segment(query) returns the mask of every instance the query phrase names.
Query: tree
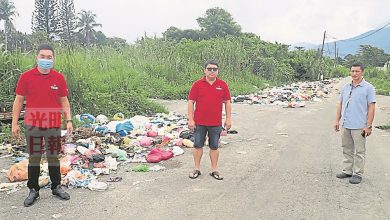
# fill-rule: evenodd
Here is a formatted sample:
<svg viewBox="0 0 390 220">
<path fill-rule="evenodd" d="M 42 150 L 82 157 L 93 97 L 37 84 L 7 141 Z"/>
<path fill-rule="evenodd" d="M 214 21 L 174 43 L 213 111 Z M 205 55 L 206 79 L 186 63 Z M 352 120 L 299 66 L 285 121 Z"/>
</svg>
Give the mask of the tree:
<svg viewBox="0 0 390 220">
<path fill-rule="evenodd" d="M 18 14 L 15 7 L 13 2 L 11 2 L 8 0 L 0 0 L 0 21 L 4 21 L 4 27 L 5 45 L 5 49 L 7 52 L 8 46 L 8 38 L 10 33 L 15 30 L 13 22 L 14 22 L 14 17 L 18 16 Z"/>
<path fill-rule="evenodd" d="M 348 54 L 344 59 L 345 59 L 344 65 L 348 66 L 348 67 L 355 63 L 359 63 L 365 66 L 370 67 L 383 67 L 386 62 L 390 59 L 390 55 L 385 53 L 384 50 L 370 45 L 360 45 L 359 50 L 358 48 L 358 53 L 355 55 Z"/>
<path fill-rule="evenodd" d="M 360 60 L 364 63 L 365 66 L 378 67 L 383 67 L 383 66 L 387 60 L 388 62 L 388 55 L 383 51 L 385 50 L 369 45 L 360 45 L 360 47 L 358 50 L 358 55 L 360 56 Z"/>
<path fill-rule="evenodd" d="M 61 40 L 67 43 L 73 44 L 73 38 L 75 31 L 77 27 L 77 19 L 74 7 L 74 1 L 72 0 L 60 0 L 60 7 L 59 11 L 60 19 L 60 30 L 61 28 L 60 36 Z"/>
<path fill-rule="evenodd" d="M 180 29 L 176 27 L 172 26 L 168 28 L 163 34 L 163 35 L 166 40 L 175 41 L 180 41 L 178 40 L 182 39 L 183 31 Z"/>
<path fill-rule="evenodd" d="M 90 11 L 88 11 L 82 10 L 79 14 L 78 21 L 79 33 L 80 33 L 82 37 L 81 41 L 87 45 L 87 46 L 91 44 L 92 41 L 96 39 L 96 33 L 95 28 L 98 27 L 102 27 L 102 25 L 97 23 L 96 24 L 95 18 L 96 20 L 96 14 L 94 14 Z"/>
<path fill-rule="evenodd" d="M 237 36 L 241 35 L 241 27 L 234 20 L 231 14 L 225 10 L 218 7 L 207 9 L 205 17 L 200 17 L 196 19 L 203 32 L 204 30 L 206 38 L 220 37 L 224 37 L 228 35 Z"/>
<path fill-rule="evenodd" d="M 59 32 L 60 34 L 59 15 L 58 0 L 35 0 L 35 11 L 33 12 L 32 25 L 32 31 L 34 32 L 38 32 L 42 31 L 46 33 L 49 39 L 57 39 Z"/>
</svg>

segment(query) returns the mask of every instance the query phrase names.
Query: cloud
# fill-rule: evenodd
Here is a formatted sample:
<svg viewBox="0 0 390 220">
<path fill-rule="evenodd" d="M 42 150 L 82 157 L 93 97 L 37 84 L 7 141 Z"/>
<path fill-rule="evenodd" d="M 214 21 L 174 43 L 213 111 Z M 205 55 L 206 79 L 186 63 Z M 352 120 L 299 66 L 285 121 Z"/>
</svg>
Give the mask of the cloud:
<svg viewBox="0 0 390 220">
<path fill-rule="evenodd" d="M 297 0 L 293 1 L 279 0 L 143 0 L 139 1 L 117 0 L 74 0 L 76 11 L 90 10 L 97 15 L 97 22 L 103 25 L 101 29 L 106 35 L 124 38 L 131 42 L 145 33 L 152 35 L 156 34 L 160 36 L 168 27 L 173 26 L 183 29 L 198 29 L 196 18 L 204 15 L 207 9 L 218 6 L 225 9 L 232 14 L 237 23 L 241 25 L 243 31 L 255 33 L 267 41 L 287 43 L 304 42 L 321 43 L 323 32 L 327 31 L 328 35 L 341 39 L 352 37 L 372 29 L 378 28 L 390 21 L 388 11 L 390 7 L 390 0 L 374 0 L 370 1 L 362 0 L 330 0 L 326 1 L 320 0 Z M 13 0 L 20 15 L 16 20 L 17 29 L 27 33 L 31 32 L 31 18 L 35 3 L 31 0 Z"/>
</svg>

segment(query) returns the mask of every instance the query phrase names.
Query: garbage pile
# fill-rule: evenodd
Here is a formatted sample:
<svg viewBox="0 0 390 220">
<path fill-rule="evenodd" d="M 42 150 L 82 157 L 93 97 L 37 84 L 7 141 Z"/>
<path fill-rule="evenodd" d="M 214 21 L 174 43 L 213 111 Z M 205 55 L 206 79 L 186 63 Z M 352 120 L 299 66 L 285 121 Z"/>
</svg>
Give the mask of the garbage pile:
<svg viewBox="0 0 390 220">
<path fill-rule="evenodd" d="M 162 114 L 157 114 L 152 117 L 135 116 L 127 120 L 122 113 L 118 113 L 109 120 L 105 115 L 99 115 L 95 117 L 89 114 L 76 115 L 78 123 L 82 125 L 74 130 L 73 135 L 68 135 L 63 130 L 62 139 L 62 147 L 60 161 L 61 166 L 60 171 L 63 176 L 61 184 L 70 188 L 76 187 L 87 188 L 91 190 L 107 190 L 107 183 L 98 181 L 99 175 L 108 175 L 117 170 L 119 165 L 124 165 L 130 163 L 137 163 L 139 164 L 131 169 L 136 172 L 158 171 L 166 169 L 160 164 L 149 167 L 148 163 L 158 163 L 179 155 L 184 153 L 183 147 L 193 147 L 193 132 L 187 129 L 187 118 L 176 113 Z M 28 153 L 20 151 L 11 152 L 13 153 L 15 164 L 5 171 L 8 178 L 11 183 L 1 183 L 0 187 L 0 191 L 5 191 L 12 192 L 23 186 L 20 181 L 27 180 Z M 43 159 L 41 163 L 41 174 L 39 182 L 41 187 L 48 187 L 50 182 L 48 172 L 48 163 Z M 111 177 L 109 182 L 114 182 L 121 181 L 122 177 Z M 10 150 L 10 146 L 3 146 L 3 149 Z"/>
<path fill-rule="evenodd" d="M 333 86 L 336 81 L 336 78 L 331 80 L 326 80 L 311 82 L 306 82 L 292 83 L 292 84 L 279 87 L 268 88 L 258 92 L 258 93 L 246 95 L 240 95 L 236 97 L 232 97 L 232 102 L 235 103 L 258 104 L 269 105 L 276 105 L 285 107 L 290 108 L 305 107 L 307 102 L 320 102 L 329 95 Z"/>
</svg>

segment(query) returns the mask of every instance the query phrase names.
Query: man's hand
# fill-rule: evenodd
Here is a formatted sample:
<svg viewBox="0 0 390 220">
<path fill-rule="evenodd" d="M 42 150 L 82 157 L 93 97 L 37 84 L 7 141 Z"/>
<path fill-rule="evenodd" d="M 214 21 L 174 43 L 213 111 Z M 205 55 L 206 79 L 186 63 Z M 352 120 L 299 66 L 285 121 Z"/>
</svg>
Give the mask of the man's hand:
<svg viewBox="0 0 390 220">
<path fill-rule="evenodd" d="M 196 127 L 195 122 L 194 120 L 189 120 L 188 123 L 188 128 L 193 131 L 194 131 Z"/>
<path fill-rule="evenodd" d="M 229 130 L 230 129 L 232 125 L 231 124 L 231 119 L 226 119 L 225 122 L 224 126 L 226 130 Z"/>
<path fill-rule="evenodd" d="M 334 128 L 336 132 L 340 131 L 340 123 L 337 121 L 336 123 L 335 121 Z"/>
<path fill-rule="evenodd" d="M 67 122 L 66 126 L 67 130 L 67 134 L 70 135 L 71 135 L 73 131 L 73 127 L 72 122 Z"/>
<path fill-rule="evenodd" d="M 19 138 L 20 128 L 18 124 L 12 124 L 12 136 L 15 138 Z"/>
<path fill-rule="evenodd" d="M 362 129 L 362 134 L 364 132 L 365 133 L 365 137 L 366 137 L 370 136 L 372 132 L 372 128 L 366 127 Z"/>
</svg>

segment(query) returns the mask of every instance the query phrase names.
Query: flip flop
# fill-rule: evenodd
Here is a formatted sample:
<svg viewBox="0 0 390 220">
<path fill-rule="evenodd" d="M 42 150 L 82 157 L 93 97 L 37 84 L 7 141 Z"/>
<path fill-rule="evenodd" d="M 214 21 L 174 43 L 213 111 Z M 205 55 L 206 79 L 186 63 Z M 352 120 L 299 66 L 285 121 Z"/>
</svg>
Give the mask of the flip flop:
<svg viewBox="0 0 390 220">
<path fill-rule="evenodd" d="M 211 176 L 214 178 L 218 180 L 223 180 L 223 178 L 219 173 L 218 171 L 213 171 L 215 172 L 211 172 L 210 175 Z"/>
<path fill-rule="evenodd" d="M 201 172 L 198 170 L 194 170 L 194 171 L 190 173 L 189 178 L 194 179 L 195 179 L 201 175 Z"/>
</svg>

